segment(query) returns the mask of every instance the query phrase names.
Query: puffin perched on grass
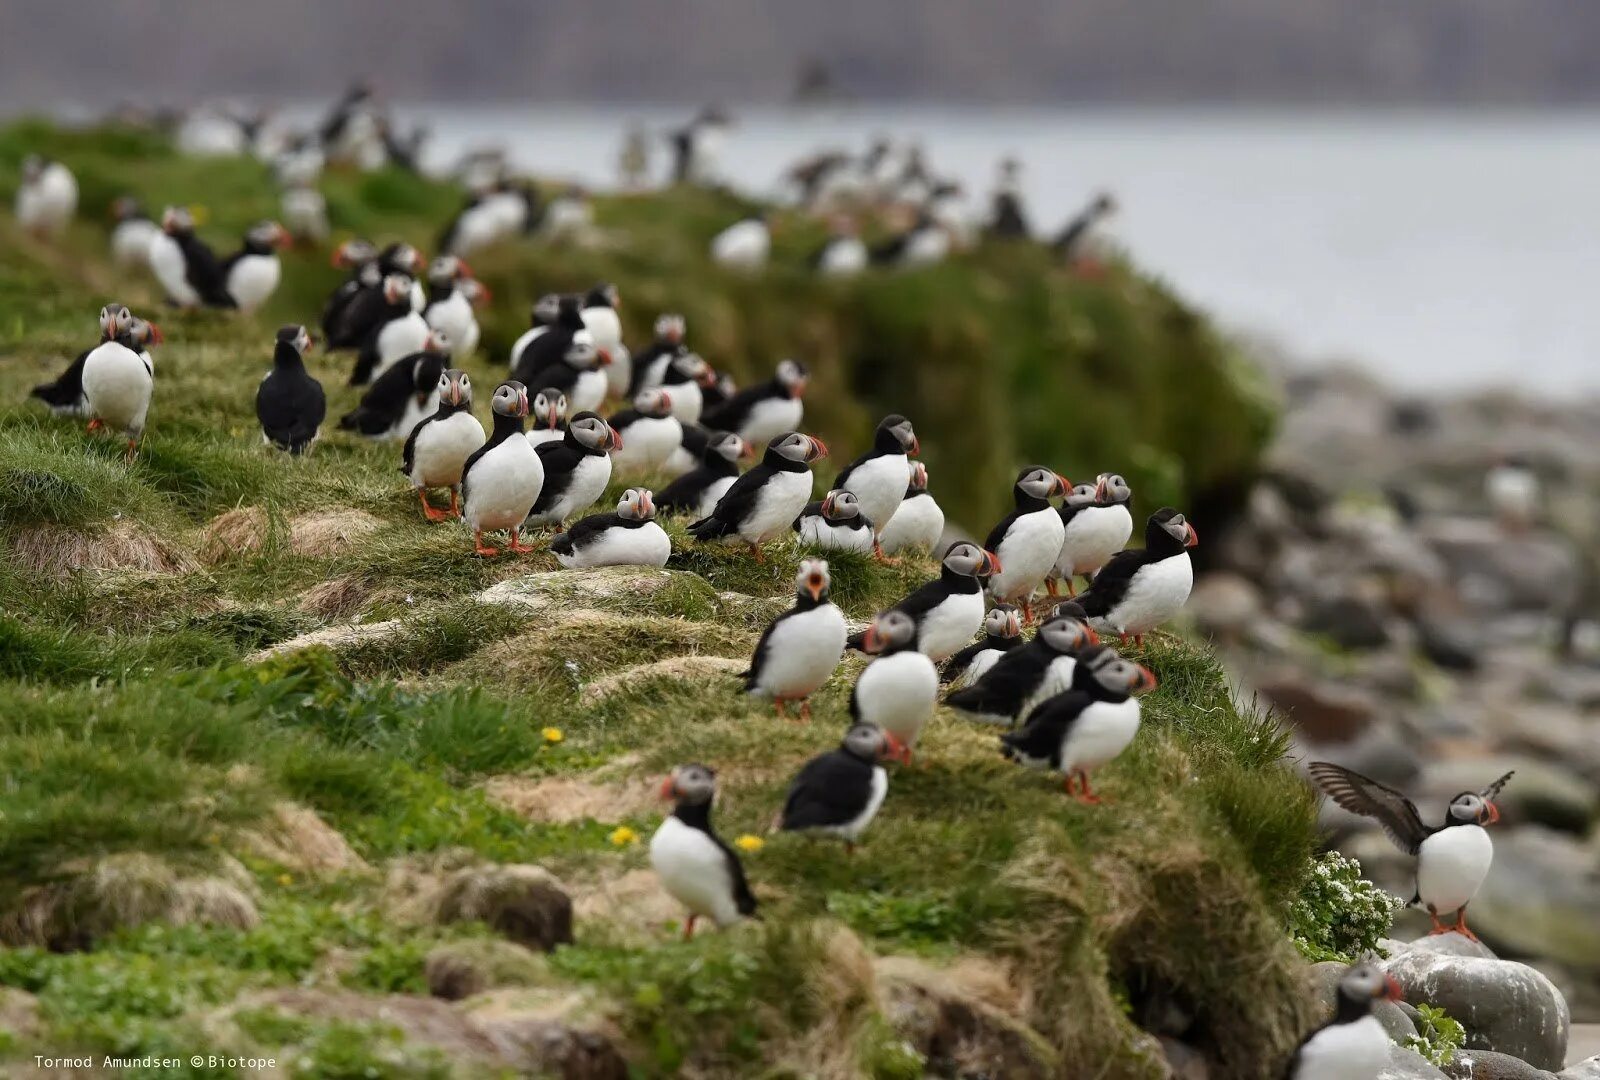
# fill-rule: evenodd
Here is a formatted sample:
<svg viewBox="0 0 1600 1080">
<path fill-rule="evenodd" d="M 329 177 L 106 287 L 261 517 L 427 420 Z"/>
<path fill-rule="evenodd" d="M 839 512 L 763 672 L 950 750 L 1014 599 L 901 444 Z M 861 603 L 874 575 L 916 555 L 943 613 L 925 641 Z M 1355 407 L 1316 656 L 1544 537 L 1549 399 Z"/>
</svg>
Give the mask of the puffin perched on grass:
<svg viewBox="0 0 1600 1080">
<path fill-rule="evenodd" d="M 1198 545 L 1197 532 L 1181 513 L 1167 506 L 1153 513 L 1147 522 L 1144 548 L 1121 551 L 1097 573 L 1089 589 L 1078 598 L 1091 623 L 1098 631 L 1115 633 L 1142 645 L 1143 636 L 1177 614 L 1186 603 L 1193 586 L 1193 571 L 1188 549 Z"/>
<path fill-rule="evenodd" d="M 611 454 L 622 445 L 620 435 L 603 419 L 593 412 L 581 412 L 573 416 L 562 441 L 544 443 L 534 448 L 541 464 L 544 481 L 537 500 L 531 508 L 525 524 L 529 526 L 559 526 L 571 515 L 584 511 L 602 495 L 613 473 Z"/>
<path fill-rule="evenodd" d="M 880 541 L 882 531 L 904 499 L 911 480 L 911 458 L 920 453 L 920 444 L 910 421 L 902 415 L 892 414 L 880 421 L 875 431 L 872 448 L 845 467 L 831 487 L 852 492 L 859 500 L 861 509 L 873 527 L 873 552 L 881 558 L 885 556 Z"/>
<path fill-rule="evenodd" d="M 834 490 L 828 492 L 822 500 L 808 503 L 792 525 L 800 543 L 817 549 L 865 552 L 871 551 L 873 546 L 873 531 L 870 523 L 861 511 L 858 498 L 847 490 Z"/>
<path fill-rule="evenodd" d="M 880 544 L 885 554 L 894 555 L 903 550 L 912 548 L 930 550 L 936 549 L 944 531 L 945 519 L 943 511 L 928 490 L 928 474 L 925 464 L 914 460 L 911 464 L 910 480 L 903 499 L 880 531 Z"/>
<path fill-rule="evenodd" d="M 293 455 L 299 455 L 307 451 L 316 438 L 327 411 L 325 393 L 321 383 L 307 371 L 303 356 L 313 345 L 312 339 L 303 325 L 289 325 L 279 329 L 275 339 L 273 368 L 260 382 L 256 396 L 256 412 L 267 444 Z"/>
<path fill-rule="evenodd" d="M 799 432 L 790 432 L 771 439 L 761 462 L 736 480 L 708 515 L 688 526 L 690 535 L 701 541 L 717 540 L 742 541 L 750 546 L 757 562 L 765 561 L 760 544 L 784 535 L 809 499 L 812 485 L 810 463 L 827 455 L 827 447 L 819 439 Z"/>
<path fill-rule="evenodd" d="M 499 384 L 492 398 L 493 430 L 487 441 L 466 460 L 462 477 L 462 515 L 473 534 L 475 554 L 497 557 L 501 551 L 484 543 L 483 532 L 504 529 L 509 530 L 509 550 L 514 553 L 531 552 L 533 548 L 520 543 L 518 533 L 543 488 L 545 475 L 540 456 L 524 437 L 523 424 L 530 408 L 526 388 L 515 380 Z"/>
<path fill-rule="evenodd" d="M 967 645 L 984 621 L 984 582 L 1000 570 L 1002 564 L 994 554 L 969 541 L 957 541 L 947 549 L 941 563 L 940 577 L 919 587 L 891 608 L 911 618 L 915 631 L 914 646 L 936 662 L 942 662 Z M 864 649 L 865 635 L 855 635 L 849 642 L 851 648 Z"/>
<path fill-rule="evenodd" d="M 772 699 L 779 717 L 786 715 L 787 702 L 798 701 L 801 720 L 810 720 L 809 697 L 829 679 L 843 655 L 847 628 L 843 614 L 829 599 L 831 580 L 828 564 L 823 558 L 802 559 L 795 578 L 796 598 L 794 605 L 771 622 L 758 641 L 749 667 L 742 675 L 747 693 Z"/>
<path fill-rule="evenodd" d="M 1097 642 L 1094 632 L 1081 617 L 1081 609 L 1062 604 L 1040 627 L 1033 640 L 1000 656 L 983 675 L 946 699 L 948 705 L 981 722 L 1010 725 L 1025 717 L 1038 702 L 1069 688 L 1079 655 Z"/>
<path fill-rule="evenodd" d="M 622 495 L 614 512 L 584 517 L 551 540 L 551 551 L 562 566 L 571 568 L 630 565 L 663 567 L 671 554 L 670 538 L 655 520 L 655 510 L 651 492 L 644 488 L 629 488 Z"/>
<path fill-rule="evenodd" d="M 904 753 L 893 737 L 872 723 L 856 723 L 847 731 L 839 747 L 808 761 L 792 782 L 784 805 L 773 825 L 776 831 L 798 831 L 841 838 L 850 852 L 876 816 L 888 792 L 888 774 L 881 762 Z"/>
<path fill-rule="evenodd" d="M 940 680 L 942 684 L 951 684 L 957 689 L 965 688 L 980 679 L 1005 654 L 1024 645 L 1020 615 L 1015 607 L 1008 605 L 997 605 L 984 616 L 983 638 L 954 654 L 941 669 Z"/>
<path fill-rule="evenodd" d="M 339 427 L 372 438 L 403 438 L 437 407 L 437 393 L 442 375 L 449 363 L 450 342 L 445 331 L 434 329 L 427 332 L 422 350 L 402 358 L 384 369 L 363 395 L 357 407 L 339 420 Z"/>
<path fill-rule="evenodd" d="M 1089 580 L 1118 553 L 1124 549 L 1132 531 L 1133 523 L 1128 507 L 1132 497 L 1131 489 L 1121 474 L 1101 473 L 1094 484 L 1077 485 L 1068 492 L 1059 510 L 1064 528 L 1061 549 L 1046 584 L 1050 596 L 1056 596 L 1058 582 L 1064 582 L 1069 596 L 1074 594 L 1073 576 L 1082 576 Z"/>
<path fill-rule="evenodd" d="M 54 382 L 34 386 L 29 396 L 42 400 L 56 415 L 82 416 L 87 410 L 87 403 L 83 393 L 82 378 L 83 367 L 93 347 L 82 351 Z M 114 340 L 132 324 L 134 317 L 125 305 L 110 303 L 102 307 L 98 317 L 100 334 L 97 345 Z"/>
<path fill-rule="evenodd" d="M 553 387 L 547 387 L 540 390 L 533 396 L 531 404 L 532 425 L 527 433 L 528 442 L 535 446 L 548 442 L 560 442 L 566 435 L 569 404 L 565 394 Z"/>
<path fill-rule="evenodd" d="M 1030 466 L 1021 470 L 1014 485 L 1014 510 L 992 529 L 985 543 L 986 548 L 995 553 L 1003 567 L 989 578 L 989 590 L 997 603 L 1015 603 L 1022 609 L 1025 622 L 1033 622 L 1032 595 L 1050 573 L 1060 552 L 1064 529 L 1059 513 L 1048 500 L 1067 491 L 1071 483 L 1043 466 Z"/>
<path fill-rule="evenodd" d="M 697 518 L 708 516 L 722 496 L 739 476 L 739 462 L 748 453 L 748 444 L 736 434 L 729 432 L 711 432 L 705 434 L 705 446 L 698 466 L 674 480 L 657 495 L 657 507 L 662 512 L 687 514 Z M 685 432 L 686 442 L 692 433 Z"/>
<path fill-rule="evenodd" d="M 485 434 L 481 424 L 472 413 L 472 389 L 470 379 L 464 370 L 451 368 L 441 373 L 437 390 L 438 406 L 435 412 L 415 425 L 407 437 L 403 450 L 401 470 L 416 490 L 428 521 L 453 519 L 460 514 L 459 496 L 466 462 L 485 442 Z M 426 490 L 431 487 L 449 487 L 450 506 L 448 511 L 435 508 L 428 502 Z"/>
<path fill-rule="evenodd" d="M 739 855 L 715 833 L 710 817 L 716 793 L 715 771 L 699 763 L 677 766 L 661 785 L 661 798 L 674 802 L 674 809 L 651 838 L 649 849 L 650 862 L 664 888 L 688 910 L 683 939 L 691 939 L 698 919 L 707 917 L 721 929 L 756 915 L 758 903 L 750 888 Z"/>
<path fill-rule="evenodd" d="M 877 616 L 864 634 L 863 649 L 874 658 L 860 674 L 852 691 L 850 705 L 852 720 L 876 724 L 896 741 L 901 761 L 909 763 L 921 732 L 933 715 L 939 683 L 938 674 L 933 661 L 916 647 L 917 632 L 913 620 L 902 612 L 890 608 Z"/>
<path fill-rule="evenodd" d="M 736 432 L 752 446 L 763 446 L 777 435 L 800 428 L 804 412 L 803 398 L 809 379 L 809 371 L 798 360 L 786 359 L 778 363 L 773 378 L 738 391 L 726 401 L 704 411 L 700 421 L 709 428 Z"/>
<path fill-rule="evenodd" d="M 82 371 L 82 389 L 89 417 L 88 430 L 93 432 L 105 427 L 121 431 L 127 438 L 126 458 L 132 461 L 145 427 L 146 417 L 153 393 L 153 362 L 145 348 L 161 340 L 159 332 L 149 323 L 134 316 L 113 339 L 104 342 L 88 353 Z"/>
</svg>

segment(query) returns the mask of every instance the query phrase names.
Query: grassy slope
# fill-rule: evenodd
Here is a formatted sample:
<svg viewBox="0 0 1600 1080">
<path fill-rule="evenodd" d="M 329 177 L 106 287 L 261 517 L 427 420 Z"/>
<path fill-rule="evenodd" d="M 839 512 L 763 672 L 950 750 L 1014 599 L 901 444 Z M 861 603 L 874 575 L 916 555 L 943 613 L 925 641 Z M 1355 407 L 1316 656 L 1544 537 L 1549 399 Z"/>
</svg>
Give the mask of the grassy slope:
<svg viewBox="0 0 1600 1080">
<path fill-rule="evenodd" d="M 811 728 L 779 721 L 744 701 L 729 677 L 630 676 L 601 698 L 581 691 L 598 678 L 681 653 L 742 659 L 788 587 L 792 554 L 757 568 L 740 555 L 679 545 L 672 576 L 540 578 L 554 605 L 534 615 L 474 602 L 477 591 L 554 563 L 545 555 L 499 564 L 470 558 L 460 529 L 424 525 L 394 471 L 397 450 L 330 436 L 311 460 L 292 462 L 261 450 L 250 403 L 276 322 L 312 318 L 333 276 L 313 255 L 292 258 L 273 310 L 252 323 L 213 313 L 168 318 L 147 447 L 129 468 L 115 445 L 21 403 L 27 389 L 83 345 L 106 298 L 158 313 L 154 286 L 105 264 L 103 230 L 83 222 L 60 249 L 36 245 L 0 218 L 0 543 L 0 914 L 44 887 L 69 898 L 99 857 L 143 851 L 193 873 L 243 860 L 264 919 L 254 930 L 152 926 L 95 936 L 92 903 L 60 916 L 97 939 L 91 952 L 0 951 L 0 982 L 39 993 L 48 1043 L 133 1052 L 294 1049 L 314 1076 L 383 1058 L 388 1075 L 425 1075 L 439 1063 L 385 1051 L 383 1034 L 264 1018 L 220 1032 L 203 1018 L 247 990 L 306 982 L 415 993 L 429 946 L 482 928 L 403 928 L 378 914 L 378 877 L 291 873 L 242 841 L 285 798 L 318 810 L 371 863 L 454 848 L 550 867 L 579 898 L 645 864 L 642 846 L 610 843 L 614 823 L 648 836 L 656 811 L 626 798 L 602 822 L 531 822 L 489 794 L 488 778 L 582 777 L 619 792 L 681 760 L 708 760 L 723 772 L 723 833 L 762 832 L 795 765 L 835 740 L 846 712 L 847 676 L 825 690 Z M 895 1076 L 911 1067 L 875 1008 L 829 982 L 830 927 L 844 922 L 880 954 L 991 957 L 1022 991 L 1021 1017 L 1062 1053 L 1062 1075 L 1144 1075 L 1126 1008 L 1160 989 L 1189 1002 L 1227 1075 L 1252 1076 L 1289 1042 L 1304 1013 L 1293 954 L 1272 911 L 1293 892 L 1313 840 L 1309 795 L 1278 763 L 1281 745 L 1267 726 L 1234 710 L 1209 656 L 1163 637 L 1144 656 L 1162 680 L 1137 747 L 1105 777 L 1117 805 L 1088 813 L 997 758 L 991 734 L 942 715 L 926 744 L 925 764 L 896 775 L 891 800 L 862 855 L 781 837 L 747 860 L 768 914 L 763 925 L 681 946 L 639 911 L 580 921 L 577 945 L 555 954 L 544 979 L 590 986 L 614 1012 L 642 1073 L 750 1075 L 750 1063 Z M 601 222 L 634 238 L 610 254 L 516 250 L 477 260 L 504 302 L 486 337 L 497 356 L 534 292 L 607 278 L 620 282 L 635 332 L 664 306 L 686 310 L 696 344 L 713 362 L 752 374 L 792 348 L 818 369 L 809 412 L 841 451 L 859 446 L 874 413 L 891 404 L 918 418 L 941 497 L 986 520 L 1017 460 L 1036 454 L 1069 472 L 1121 466 L 1145 487 L 1181 498 L 1249 469 L 1265 414 L 1242 400 L 1210 331 L 1158 290 L 1121 273 L 1102 284 L 1066 283 L 1029 251 L 985 250 L 968 265 L 833 288 L 780 269 L 761 281 L 730 280 L 702 266 L 701 241 L 729 211 L 715 196 L 676 194 L 602 203 Z M 253 165 L 180 161 L 144 137 L 71 135 L 27 127 L 0 134 L 0 190 L 26 147 L 71 160 L 90 210 L 125 188 L 207 204 L 221 238 L 273 208 L 269 187 Z M 334 218 L 355 231 L 427 241 L 457 197 L 445 188 L 386 174 L 329 179 Z M 915 560 L 893 570 L 836 558 L 837 599 L 862 618 L 932 571 Z M 1134 441 L 1107 449 L 1060 407 L 1065 392 L 1017 394 L 1023 379 L 1105 390 L 1096 408 L 1126 410 Z M 326 626 L 399 619 L 394 635 L 246 666 L 253 650 Z M 102 556 L 117 542 L 145 567 L 44 574 L 32 570 L 75 545 Z M 330 506 L 358 512 L 375 531 L 353 545 L 310 536 L 304 515 Z M 206 524 L 237 507 L 261 508 L 253 550 L 220 551 Z M 320 361 L 335 415 L 349 403 L 339 361 Z M 944 466 L 980 431 L 997 444 L 959 468 Z M 810 242 L 796 228 L 779 243 L 786 255 Z M 828 393 L 848 383 L 870 410 Z M 499 367 L 477 361 L 480 386 Z"/>
</svg>

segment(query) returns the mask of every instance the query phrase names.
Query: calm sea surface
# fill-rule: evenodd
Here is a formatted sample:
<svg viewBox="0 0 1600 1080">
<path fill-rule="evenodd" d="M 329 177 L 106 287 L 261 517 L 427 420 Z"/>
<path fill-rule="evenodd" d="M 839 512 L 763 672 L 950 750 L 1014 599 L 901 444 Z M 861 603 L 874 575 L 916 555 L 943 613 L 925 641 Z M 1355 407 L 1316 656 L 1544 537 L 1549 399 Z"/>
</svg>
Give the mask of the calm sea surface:
<svg viewBox="0 0 1600 1080">
<path fill-rule="evenodd" d="M 877 132 L 921 139 L 936 170 L 963 181 L 979 207 L 986 201 L 998 157 L 1014 153 L 1026 162 L 1025 187 L 1036 228 L 1054 230 L 1100 185 L 1114 190 L 1122 206 L 1114 229 L 1140 262 L 1233 326 L 1266 335 L 1309 361 L 1351 357 L 1415 388 L 1514 383 L 1545 394 L 1600 391 L 1600 301 L 1594 288 L 1600 250 L 1600 114 L 1342 113 L 980 110 L 926 107 L 835 111 L 741 110 L 723 153 L 724 173 L 742 189 L 772 192 L 785 165 L 804 153 L 831 147 L 859 150 Z M 684 118 L 683 110 L 411 106 L 400 114 L 432 126 L 432 160 L 443 161 L 470 147 L 503 142 L 519 164 L 545 173 L 610 184 L 622 133 L 632 121 L 662 131 Z"/>
</svg>

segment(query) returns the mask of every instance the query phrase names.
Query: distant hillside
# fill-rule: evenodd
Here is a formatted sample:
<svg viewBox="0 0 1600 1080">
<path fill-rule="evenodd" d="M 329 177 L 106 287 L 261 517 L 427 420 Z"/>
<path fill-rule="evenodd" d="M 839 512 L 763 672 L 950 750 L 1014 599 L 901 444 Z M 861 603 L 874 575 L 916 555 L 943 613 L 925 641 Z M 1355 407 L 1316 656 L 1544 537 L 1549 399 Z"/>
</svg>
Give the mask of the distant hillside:
<svg viewBox="0 0 1600 1080">
<path fill-rule="evenodd" d="M 1416 0 L 1402 5 L 1374 0 L 1219 0 L 1205 5 L 1183 0 L 1007 0 L 981 5 L 962 0 L 820 0 L 804 5 L 749 4 L 743 0 L 619 0 L 606 4 L 469 0 L 446 6 L 417 0 L 354 0 L 336 5 L 300 0 L 248 5 L 155 0 L 129 6 L 16 0 L 1 6 L 0 109 L 155 99 L 177 104 L 220 93 L 303 98 L 330 94 L 355 75 L 367 75 L 400 98 L 461 100 L 778 101 L 786 99 L 803 62 L 822 58 L 841 88 L 859 98 L 1010 102 L 1350 102 L 1396 104 L 1558 104 L 1600 101 L 1600 6 L 1549 0 Z"/>
</svg>

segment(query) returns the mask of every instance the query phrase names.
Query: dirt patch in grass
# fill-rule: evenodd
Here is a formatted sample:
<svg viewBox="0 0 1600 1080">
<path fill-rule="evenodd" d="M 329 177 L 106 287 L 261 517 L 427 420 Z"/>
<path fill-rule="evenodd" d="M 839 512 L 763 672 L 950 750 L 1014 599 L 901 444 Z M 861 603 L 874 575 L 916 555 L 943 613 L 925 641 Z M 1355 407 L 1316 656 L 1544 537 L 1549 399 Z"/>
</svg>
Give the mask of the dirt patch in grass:
<svg viewBox="0 0 1600 1080">
<path fill-rule="evenodd" d="M 586 702 L 596 701 L 630 685 L 650 679 L 667 678 L 687 680 L 736 676 L 749 668 L 749 661 L 717 656 L 702 656 L 689 655 L 668 658 L 627 668 L 589 683 L 581 691 L 580 700 Z"/>
<path fill-rule="evenodd" d="M 234 556 L 254 552 L 260 548 L 269 529 L 267 512 L 261 507 L 240 507 L 221 514 L 206 524 L 200 531 L 200 557 L 208 565 L 214 565 Z"/>
<path fill-rule="evenodd" d="M 321 557 L 334 555 L 349 549 L 363 539 L 382 528 L 382 521 L 366 511 L 348 508 L 311 512 L 295 518 L 290 522 L 290 546 L 296 554 L 308 557 Z"/>
<path fill-rule="evenodd" d="M 670 924 L 681 922 L 686 913 L 680 904 L 666 893 L 654 871 L 649 869 L 633 869 L 627 871 L 608 873 L 581 883 L 575 890 L 574 914 L 577 922 L 604 925 L 608 935 L 627 940 L 649 941 L 666 939 L 673 933 Z"/>
<path fill-rule="evenodd" d="M 513 776 L 501 776 L 489 779 L 484 786 L 487 795 L 520 816 L 539 822 L 562 824 L 591 820 L 610 823 L 636 816 L 654 804 L 655 796 L 654 785 L 647 781 L 600 783 L 573 777 L 532 778 Z"/>
<path fill-rule="evenodd" d="M 323 821 L 313 810 L 291 803 L 281 803 L 274 807 L 270 823 L 264 828 L 244 834 L 245 845 L 253 854 L 302 873 L 331 877 L 343 873 L 368 873 L 373 868 L 350 847 L 343 835 Z"/>
<path fill-rule="evenodd" d="M 303 634 L 261 650 L 251 655 L 247 661 L 257 663 L 275 656 L 314 647 L 326 647 L 336 653 L 360 645 L 365 645 L 394 638 L 404 630 L 404 623 L 397 619 L 368 624 L 332 626 Z"/>
<path fill-rule="evenodd" d="M 80 570 L 132 570 L 149 573 L 178 574 L 198 569 L 198 563 L 189 553 L 142 526 L 131 522 L 120 522 L 105 530 L 80 531 L 49 525 L 28 526 L 15 531 L 11 543 L 11 558 L 25 571 L 45 577 L 60 579 Z"/>
<path fill-rule="evenodd" d="M 352 574 L 317 583 L 300 596 L 297 606 L 301 611 L 329 620 L 350 618 L 366 606 L 374 593 L 370 584 Z"/>
</svg>

